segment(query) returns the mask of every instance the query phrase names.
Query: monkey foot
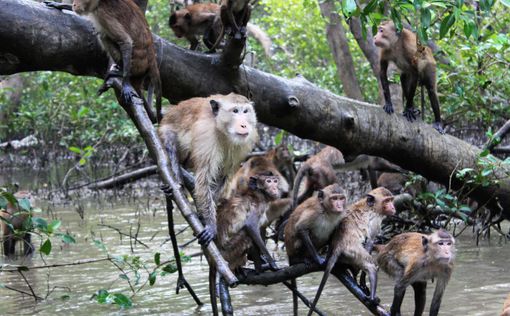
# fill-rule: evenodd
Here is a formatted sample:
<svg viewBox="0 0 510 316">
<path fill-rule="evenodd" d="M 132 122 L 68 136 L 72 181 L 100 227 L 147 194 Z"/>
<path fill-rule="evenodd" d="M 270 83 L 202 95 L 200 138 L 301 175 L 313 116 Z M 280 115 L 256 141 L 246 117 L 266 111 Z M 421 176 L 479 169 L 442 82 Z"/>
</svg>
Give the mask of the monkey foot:
<svg viewBox="0 0 510 316">
<path fill-rule="evenodd" d="M 383 107 L 384 111 L 389 114 L 395 113 L 394 112 L 393 105 L 390 103 L 386 103 Z"/>
<path fill-rule="evenodd" d="M 406 108 L 403 113 L 403 115 L 408 121 L 412 122 L 416 120 L 416 116 L 417 110 L 411 107 L 412 108 Z"/>
<path fill-rule="evenodd" d="M 377 305 L 379 305 L 381 301 L 379 297 L 375 296 L 377 297 L 370 297 L 370 302 L 371 300 L 372 304 Z"/>
<path fill-rule="evenodd" d="M 133 98 L 133 97 L 137 96 L 138 98 L 138 94 L 130 83 L 123 83 L 121 93 L 121 98 L 126 104 L 130 103 Z"/>
<path fill-rule="evenodd" d="M 173 192 L 170 186 L 169 186 L 165 184 L 163 185 L 161 185 L 160 188 L 164 193 L 165 195 L 169 196 L 173 196 Z"/>
<path fill-rule="evenodd" d="M 208 225 L 207 225 L 202 232 L 200 232 L 197 236 L 199 244 L 204 247 L 207 247 L 210 242 L 215 238 L 216 234 L 216 229 Z"/>
<path fill-rule="evenodd" d="M 434 129 L 435 129 L 441 134 L 445 134 L 444 128 L 443 127 L 441 123 L 442 122 L 434 122 L 432 125 Z"/>
<path fill-rule="evenodd" d="M 182 289 L 186 287 L 186 285 L 189 285 L 187 281 L 186 280 L 183 275 L 179 275 L 178 278 L 176 288 L 176 294 L 179 294 L 180 289 Z"/>
</svg>

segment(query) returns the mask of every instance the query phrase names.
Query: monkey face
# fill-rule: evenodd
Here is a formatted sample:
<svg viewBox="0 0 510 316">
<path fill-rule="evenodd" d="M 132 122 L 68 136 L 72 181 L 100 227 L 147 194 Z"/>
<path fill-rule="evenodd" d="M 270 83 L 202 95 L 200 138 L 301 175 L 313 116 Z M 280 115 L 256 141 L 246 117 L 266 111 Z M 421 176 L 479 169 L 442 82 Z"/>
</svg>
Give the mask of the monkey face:
<svg viewBox="0 0 510 316">
<path fill-rule="evenodd" d="M 238 145 L 241 145 L 249 141 L 255 132 L 256 120 L 255 112 L 251 103 L 240 104 L 236 103 L 222 102 L 217 115 L 218 127 L 222 131 L 227 135 L 232 142 Z"/>
<path fill-rule="evenodd" d="M 330 202 L 332 207 L 331 209 L 333 212 L 342 213 L 345 211 L 346 198 L 345 197 L 343 194 L 332 194 L 330 198 Z"/>
<path fill-rule="evenodd" d="M 393 197 L 388 197 L 384 199 L 382 203 L 383 214 L 390 216 L 394 215 L 396 214 L 396 210 L 393 203 Z"/>
<path fill-rule="evenodd" d="M 455 256 L 455 241 L 453 237 L 446 231 L 442 229 L 434 233 L 429 236 L 429 241 L 430 245 L 426 248 L 433 252 L 433 257 L 438 261 L 442 263 L 448 264 L 448 263 L 452 262 Z"/>
<path fill-rule="evenodd" d="M 170 28 L 171 28 L 176 36 L 176 37 L 181 38 L 187 34 L 189 30 L 189 25 L 191 22 L 191 16 L 189 12 L 185 9 L 181 9 L 171 14 L 170 18 L 169 19 L 169 24 Z"/>
<path fill-rule="evenodd" d="M 395 27 L 392 21 L 389 22 L 384 22 L 379 25 L 377 33 L 374 38 L 374 44 L 379 47 L 382 48 L 387 49 L 391 47 L 393 43 L 397 41 L 398 39 Z"/>
<path fill-rule="evenodd" d="M 274 176 L 269 176 L 271 177 L 262 177 L 264 190 L 272 199 L 276 199 L 280 198 L 279 180 L 278 177 Z"/>
</svg>

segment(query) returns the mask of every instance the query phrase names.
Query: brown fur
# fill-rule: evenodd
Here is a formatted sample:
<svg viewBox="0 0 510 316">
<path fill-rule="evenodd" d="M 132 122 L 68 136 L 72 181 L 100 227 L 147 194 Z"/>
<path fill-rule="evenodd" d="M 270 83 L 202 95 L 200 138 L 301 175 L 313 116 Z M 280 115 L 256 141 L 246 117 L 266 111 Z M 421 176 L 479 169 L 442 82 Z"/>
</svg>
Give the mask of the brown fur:
<svg viewBox="0 0 510 316">
<path fill-rule="evenodd" d="M 172 13 L 169 19 L 169 25 L 178 38 L 184 37 L 190 42 L 190 49 L 195 50 L 198 46 L 199 43 L 198 36 L 204 36 L 204 42 L 209 49 L 216 41 L 219 35 L 219 28 L 221 28 L 219 20 L 220 5 L 213 3 L 197 3 L 176 11 Z"/>
<path fill-rule="evenodd" d="M 0 228 L 2 232 L 2 236 L 4 252 L 4 255 L 10 256 L 15 254 L 15 242 L 22 239 L 24 243 L 24 254 L 29 254 L 33 251 L 33 247 L 31 243 L 31 238 L 29 233 L 24 234 L 21 238 L 16 237 L 14 233 L 4 220 L 0 220 Z M 0 216 L 11 224 L 15 230 L 23 230 L 25 229 L 24 225 L 29 216 L 28 212 L 20 209 L 16 206 L 9 203 L 5 210 L 0 210 Z M 17 200 L 28 199 L 33 208 L 34 203 L 33 198 L 30 192 L 26 191 L 17 191 L 14 195 Z"/>
<path fill-rule="evenodd" d="M 73 11 L 80 15 L 87 15 L 90 19 L 99 33 L 102 46 L 114 62 L 122 67 L 124 83 L 130 83 L 141 98 L 141 93 L 145 80 L 149 78 L 150 84 L 156 95 L 156 105 L 158 121 L 161 117 L 161 81 L 151 32 L 143 13 L 137 5 L 131 0 L 73 0 Z M 131 54 L 124 50 L 122 43 L 132 49 Z"/>
<path fill-rule="evenodd" d="M 392 306 L 392 314 L 400 313 L 400 307 L 407 286 L 412 285 L 415 289 L 415 300 L 416 304 L 415 315 L 422 315 L 425 304 L 425 298 L 426 282 L 431 279 L 434 279 L 436 283 L 436 288 L 432 302 L 430 315 L 437 315 L 444 290 L 452 272 L 455 253 L 454 238 L 446 231 L 440 230 L 430 235 L 426 235 L 418 233 L 403 233 L 392 238 L 388 244 L 384 245 L 376 246 L 378 254 L 377 260 L 382 270 L 394 278 L 396 282 L 395 287 L 395 294 Z"/>
<path fill-rule="evenodd" d="M 301 166 L 295 178 L 293 189 L 293 195 L 294 207 L 305 199 L 311 196 L 314 191 L 321 189 L 337 181 L 335 168 L 345 163 L 342 153 L 337 149 L 330 146 L 325 146 L 320 152 L 306 160 Z M 306 178 L 304 193 L 300 195 L 298 194 L 303 178 Z"/>
<path fill-rule="evenodd" d="M 510 316 L 510 294 L 509 294 L 503 305 L 503 309 L 501 315 L 499 316 Z"/>
<path fill-rule="evenodd" d="M 293 158 L 286 145 L 281 144 L 268 151 L 265 156 L 272 161 L 280 173 L 284 175 L 288 183 L 293 183 L 294 181 L 296 171 L 295 170 L 294 165 Z"/>
<path fill-rule="evenodd" d="M 313 196 L 301 203 L 291 215 L 288 222 L 285 227 L 285 245 L 288 257 L 291 264 L 298 259 L 308 258 L 315 259 L 310 254 L 306 255 L 307 253 L 304 243 L 300 235 L 300 231 L 308 231 L 309 235 L 314 247 L 318 251 L 328 243 L 331 235 L 341 220 L 348 214 L 344 208 L 346 199 L 343 191 L 338 184 L 332 184 L 323 189 L 323 197 Z M 335 199 L 344 199 L 341 208 L 333 204 Z"/>
<path fill-rule="evenodd" d="M 219 197 L 224 181 L 232 176 L 243 159 L 250 153 L 258 139 L 256 127 L 256 117 L 253 106 L 250 101 L 243 96 L 232 93 L 228 95 L 213 95 L 207 98 L 194 98 L 181 102 L 176 106 L 171 107 L 165 115 L 158 130 L 159 135 L 171 157 L 177 156 L 180 163 L 193 170 L 196 177 L 195 195 L 198 209 L 206 223 L 212 231 L 216 232 L 216 211 L 215 200 Z M 180 174 L 179 167 L 173 164 L 172 168 L 175 174 Z M 216 115 L 212 109 L 213 103 L 218 106 Z"/>
<path fill-rule="evenodd" d="M 418 46 L 416 35 L 410 30 L 404 29 L 398 34 L 395 26 L 392 21 L 387 21 L 380 24 L 378 31 L 374 39 L 375 46 L 380 47 L 380 77 L 385 99 L 385 104 L 384 108 L 387 113 L 393 113 L 393 106 L 391 100 L 387 75 L 388 62 L 394 62 L 401 71 L 401 80 L 404 94 L 406 101 L 406 109 L 403 114 L 411 121 L 415 119 L 413 100 L 418 82 L 426 87 L 428 92 L 435 119 L 434 126 L 438 131 L 443 132 L 437 95 L 436 80 L 436 63 L 430 48 L 422 45 Z"/>
<path fill-rule="evenodd" d="M 226 261 L 229 262 L 229 266 L 233 271 L 245 264 L 247 260 L 247 252 L 252 246 L 256 246 L 253 240 L 245 229 L 249 225 L 253 225 L 256 227 L 248 227 L 260 233 L 260 229 L 265 220 L 266 213 L 269 208 L 269 203 L 280 197 L 280 192 L 278 186 L 279 176 L 254 175 L 257 182 L 257 189 L 250 186 L 244 187 L 236 192 L 234 196 L 219 206 L 218 211 L 218 233 L 217 238 L 219 247 Z M 268 180 L 273 181 L 273 183 L 267 184 Z"/>
<path fill-rule="evenodd" d="M 346 218 L 342 220 L 338 228 L 334 233 L 332 237 L 330 254 L 325 272 L 313 303 L 313 309 L 316 305 L 329 276 L 338 259 L 349 265 L 356 270 L 360 269 L 368 274 L 371 286 L 370 299 L 374 301 L 376 297 L 377 273 L 377 267 L 375 261 L 372 257 L 367 249 L 367 244 L 371 244 L 376 236 L 380 233 L 382 219 L 387 215 L 392 215 L 396 212 L 393 203 L 393 195 L 385 188 L 379 187 L 369 192 L 366 197 L 353 204 L 348 208 L 349 212 Z"/>
</svg>

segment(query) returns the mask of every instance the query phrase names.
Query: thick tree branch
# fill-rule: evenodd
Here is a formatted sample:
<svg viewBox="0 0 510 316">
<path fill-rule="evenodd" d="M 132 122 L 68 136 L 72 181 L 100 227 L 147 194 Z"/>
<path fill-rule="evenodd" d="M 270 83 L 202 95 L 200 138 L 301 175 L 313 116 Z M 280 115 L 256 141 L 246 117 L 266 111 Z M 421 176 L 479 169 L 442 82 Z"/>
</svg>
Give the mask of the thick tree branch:
<svg viewBox="0 0 510 316">
<path fill-rule="evenodd" d="M 409 123 L 398 114 L 388 115 L 380 107 L 338 96 L 317 87 L 300 76 L 293 79 L 286 79 L 243 66 L 237 72 L 227 71 L 216 63 L 217 56 L 188 51 L 156 37 L 156 44 L 162 55 L 160 69 L 163 86 L 163 95 L 173 102 L 196 96 L 207 96 L 214 93 L 227 93 L 233 91 L 249 96 L 255 101 L 257 114 L 261 122 L 284 129 L 300 137 L 314 140 L 337 147 L 346 155 L 368 154 L 382 157 L 404 168 L 421 174 L 431 180 L 448 185 L 451 175 L 458 169 L 475 167 L 480 149 L 449 135 L 442 136 L 427 124 L 420 122 Z M 12 0 L 4 2 L 0 15 L 0 74 L 10 74 L 19 72 L 45 70 L 64 71 L 77 75 L 101 77 L 105 70 L 107 58 L 100 48 L 90 23 L 80 17 L 44 7 L 44 5 L 33 2 Z M 483 204 L 489 200 L 488 206 L 497 209 L 500 205 L 506 215 L 510 216 L 510 169 L 502 167 L 496 168 L 495 177 L 500 179 L 499 184 L 476 188 L 471 195 Z M 462 184 L 453 178 L 452 185 L 458 187 Z"/>
</svg>

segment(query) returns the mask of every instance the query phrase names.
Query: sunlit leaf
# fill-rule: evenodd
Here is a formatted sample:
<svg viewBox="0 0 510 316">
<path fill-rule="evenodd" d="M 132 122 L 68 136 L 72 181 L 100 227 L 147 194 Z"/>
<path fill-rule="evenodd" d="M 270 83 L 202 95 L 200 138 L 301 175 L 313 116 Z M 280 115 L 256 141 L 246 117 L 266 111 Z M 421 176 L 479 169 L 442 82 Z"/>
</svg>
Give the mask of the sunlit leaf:
<svg viewBox="0 0 510 316">
<path fill-rule="evenodd" d="M 47 239 L 42 245 L 40 248 L 40 252 L 41 252 L 46 255 L 49 255 L 51 252 L 52 247 L 50 239 Z"/>
<path fill-rule="evenodd" d="M 160 253 L 158 252 L 156 253 L 155 253 L 154 257 L 154 261 L 156 265 L 159 265 L 160 263 Z"/>
<path fill-rule="evenodd" d="M 69 150 L 75 153 L 80 154 L 81 154 L 81 149 L 73 146 L 69 147 Z"/>
<path fill-rule="evenodd" d="M 161 269 L 165 272 L 169 273 L 173 273 L 177 272 L 177 266 L 175 264 L 171 263 L 170 263 L 166 265 Z"/>
<path fill-rule="evenodd" d="M 455 18 L 454 14 L 450 14 L 446 17 L 444 17 L 440 25 L 440 38 L 443 38 L 455 22 Z"/>
<path fill-rule="evenodd" d="M 123 294 L 119 293 L 115 293 L 114 295 L 113 293 L 114 301 L 114 302 L 124 309 L 131 308 L 132 306 L 132 300 L 128 297 Z"/>
<path fill-rule="evenodd" d="M 157 275 L 157 272 L 154 271 L 149 274 L 149 282 L 150 286 L 153 286 L 155 284 Z"/>
<path fill-rule="evenodd" d="M 18 200 L 18 204 L 21 209 L 25 211 L 30 211 L 31 207 L 31 205 L 30 200 L 26 198 L 23 198 Z"/>
<path fill-rule="evenodd" d="M 61 225 L 61 221 L 59 220 L 54 220 L 49 224 L 48 225 L 48 233 L 50 233 L 50 234 L 56 231 Z"/>
</svg>

